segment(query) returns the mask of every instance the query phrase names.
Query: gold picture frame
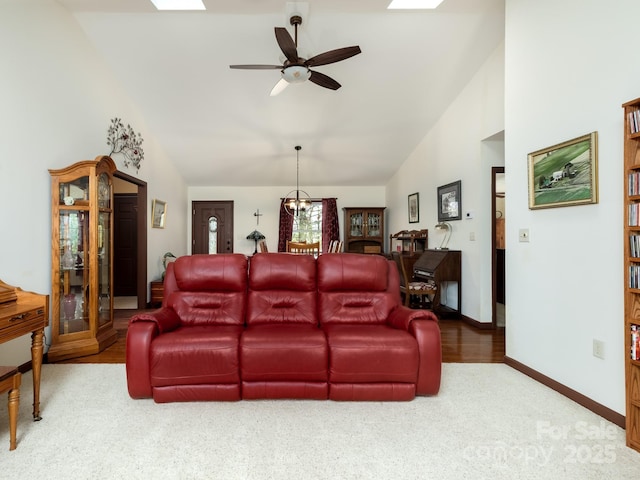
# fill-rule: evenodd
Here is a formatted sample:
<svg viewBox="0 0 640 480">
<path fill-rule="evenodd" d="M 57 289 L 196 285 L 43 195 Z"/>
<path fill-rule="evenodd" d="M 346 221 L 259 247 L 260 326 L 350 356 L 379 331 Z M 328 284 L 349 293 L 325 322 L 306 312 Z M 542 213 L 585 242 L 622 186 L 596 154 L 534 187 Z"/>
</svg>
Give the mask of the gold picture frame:
<svg viewBox="0 0 640 480">
<path fill-rule="evenodd" d="M 593 132 L 562 143 L 530 153 L 528 157 L 529 209 L 536 209 L 591 204 L 598 203 L 597 160 L 597 132 Z"/>
<path fill-rule="evenodd" d="M 167 207 L 166 202 L 160 200 L 154 199 L 152 203 L 152 228 L 165 228 L 166 211 Z"/>
</svg>

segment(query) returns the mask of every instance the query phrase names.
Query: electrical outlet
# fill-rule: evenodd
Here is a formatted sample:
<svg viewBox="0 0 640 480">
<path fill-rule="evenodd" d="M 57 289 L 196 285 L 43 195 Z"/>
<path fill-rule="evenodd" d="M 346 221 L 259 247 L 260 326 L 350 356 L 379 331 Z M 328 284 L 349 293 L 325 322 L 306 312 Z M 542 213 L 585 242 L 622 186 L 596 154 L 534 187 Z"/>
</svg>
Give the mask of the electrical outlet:
<svg viewBox="0 0 640 480">
<path fill-rule="evenodd" d="M 598 357 L 596 358 L 604 359 L 605 357 L 604 352 L 604 348 L 605 346 L 603 341 L 595 339 L 593 339 L 593 356 Z"/>
<path fill-rule="evenodd" d="M 519 232 L 519 242 L 529 242 L 529 229 L 520 229 Z"/>
</svg>

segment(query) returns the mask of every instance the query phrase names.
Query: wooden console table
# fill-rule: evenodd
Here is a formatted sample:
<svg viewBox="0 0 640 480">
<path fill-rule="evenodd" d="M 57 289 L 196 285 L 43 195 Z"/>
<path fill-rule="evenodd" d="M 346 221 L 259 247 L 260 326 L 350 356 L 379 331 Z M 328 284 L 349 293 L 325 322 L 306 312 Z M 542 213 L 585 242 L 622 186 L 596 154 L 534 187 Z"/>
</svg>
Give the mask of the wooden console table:
<svg viewBox="0 0 640 480">
<path fill-rule="evenodd" d="M 39 402 L 41 371 L 43 352 L 43 343 L 44 329 L 48 324 L 49 296 L 23 291 L 19 288 L 10 286 L 0 280 L 0 344 L 31 333 L 32 342 L 31 349 L 33 380 L 33 417 L 35 422 L 41 420 Z"/>
</svg>

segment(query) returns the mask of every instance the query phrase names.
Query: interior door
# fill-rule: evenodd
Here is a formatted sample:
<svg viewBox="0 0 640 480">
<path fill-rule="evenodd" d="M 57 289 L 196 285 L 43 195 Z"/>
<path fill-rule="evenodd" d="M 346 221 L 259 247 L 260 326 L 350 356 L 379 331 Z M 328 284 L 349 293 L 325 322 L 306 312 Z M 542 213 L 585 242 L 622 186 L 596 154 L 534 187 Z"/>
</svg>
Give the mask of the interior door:
<svg viewBox="0 0 640 480">
<path fill-rule="evenodd" d="M 233 201 L 194 201 L 192 204 L 192 254 L 206 254 L 229 253 L 233 253 Z"/>
<path fill-rule="evenodd" d="M 114 194 L 114 296 L 137 296 L 137 264 L 138 260 L 137 239 L 137 207 L 138 201 L 137 194 Z"/>
</svg>

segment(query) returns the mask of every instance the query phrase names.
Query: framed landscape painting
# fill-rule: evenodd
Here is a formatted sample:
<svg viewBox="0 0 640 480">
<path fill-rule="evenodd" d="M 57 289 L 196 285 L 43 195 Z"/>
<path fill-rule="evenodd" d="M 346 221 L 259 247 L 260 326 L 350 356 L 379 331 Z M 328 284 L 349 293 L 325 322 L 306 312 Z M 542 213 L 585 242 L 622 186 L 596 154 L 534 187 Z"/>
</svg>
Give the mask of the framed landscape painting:
<svg viewBox="0 0 640 480">
<path fill-rule="evenodd" d="M 598 203 L 597 178 L 597 131 L 592 133 L 528 154 L 529 196 L 529 209 L 536 209 Z"/>
</svg>

